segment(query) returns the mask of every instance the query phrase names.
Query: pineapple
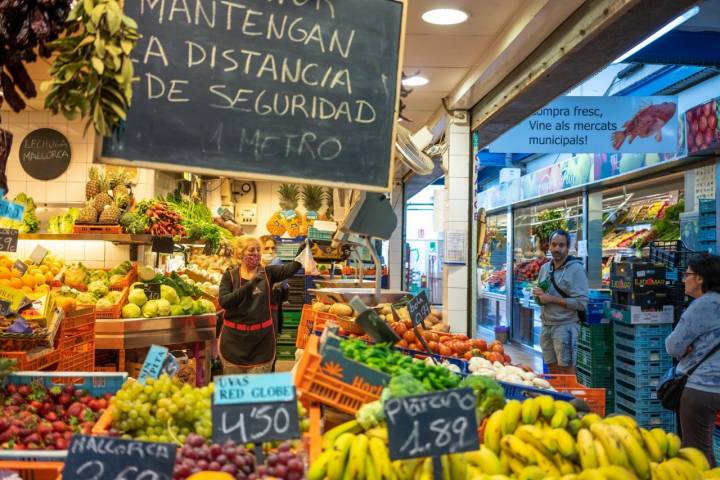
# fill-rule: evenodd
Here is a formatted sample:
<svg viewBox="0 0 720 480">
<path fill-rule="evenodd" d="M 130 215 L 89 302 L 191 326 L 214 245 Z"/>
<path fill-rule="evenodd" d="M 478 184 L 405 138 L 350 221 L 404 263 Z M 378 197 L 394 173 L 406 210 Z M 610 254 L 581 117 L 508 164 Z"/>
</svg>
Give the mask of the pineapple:
<svg viewBox="0 0 720 480">
<path fill-rule="evenodd" d="M 101 174 L 99 173 L 97 168 L 93 166 L 89 171 L 89 175 L 90 179 L 86 184 L 86 200 L 91 200 L 101 192 L 102 188 L 102 182 L 103 178 Z"/>
<path fill-rule="evenodd" d="M 106 205 L 109 205 L 113 203 L 113 199 L 107 192 L 107 184 L 104 178 L 101 176 L 99 180 L 100 192 L 96 195 L 92 201 L 95 208 L 98 214 L 102 213 Z"/>
<path fill-rule="evenodd" d="M 118 224 L 119 220 L 122 215 L 122 210 L 118 207 L 116 203 L 112 203 L 105 206 L 99 217 L 99 223 L 104 224 Z"/>
<path fill-rule="evenodd" d="M 306 209 L 306 212 L 303 224 L 304 234 L 307 235 L 307 230 L 319 217 L 318 212 L 322 206 L 323 194 L 323 188 L 316 186 L 304 186 L 302 192 L 303 202 Z"/>
<path fill-rule="evenodd" d="M 121 209 L 125 209 L 131 204 L 131 191 L 128 186 L 127 173 L 123 170 L 122 170 L 112 172 L 109 181 L 109 187 L 112 191 L 113 197 L 117 205 Z"/>
<path fill-rule="evenodd" d="M 82 210 L 81 208 L 79 215 L 77 219 L 77 223 L 86 224 L 96 223 L 98 219 L 98 213 L 93 204 L 90 201 Z"/>
<path fill-rule="evenodd" d="M 334 213 L 333 192 L 333 188 L 327 188 L 323 193 L 323 197 L 325 200 L 327 207 L 325 211 L 321 216 L 321 219 L 326 220 L 333 220 Z"/>
<path fill-rule="evenodd" d="M 289 184 L 282 184 L 278 192 L 280 199 L 280 206 L 284 216 L 284 226 L 287 232 L 290 237 L 297 237 L 301 235 L 303 221 L 296 209 L 299 202 L 300 191 L 297 185 Z"/>
</svg>

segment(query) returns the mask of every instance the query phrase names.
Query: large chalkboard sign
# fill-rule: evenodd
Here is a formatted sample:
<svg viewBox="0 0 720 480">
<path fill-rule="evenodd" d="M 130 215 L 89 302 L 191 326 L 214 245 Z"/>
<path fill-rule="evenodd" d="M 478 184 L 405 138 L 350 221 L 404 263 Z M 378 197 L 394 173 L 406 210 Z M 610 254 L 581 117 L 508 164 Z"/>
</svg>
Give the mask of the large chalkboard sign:
<svg viewBox="0 0 720 480">
<path fill-rule="evenodd" d="M 125 440 L 116 438 L 76 435 L 72 438 L 63 470 L 63 478 L 78 480 L 123 479 L 139 479 L 172 480 L 177 446 L 169 443 L 156 443 Z"/>
<path fill-rule="evenodd" d="M 31 132 L 23 139 L 19 149 L 19 159 L 22 167 L 32 178 L 45 181 L 54 179 L 60 176 L 68 169 L 71 159 L 71 149 L 67 138 L 60 132 L 47 128 L 41 128 Z"/>
<path fill-rule="evenodd" d="M 117 137 L 105 139 L 101 162 L 267 179 L 302 179 L 304 183 L 335 184 L 360 187 L 367 190 L 388 191 L 390 183 L 399 78 L 399 61 L 405 1 L 389 0 L 246 0 L 242 2 L 138 0 L 125 2 L 125 13 L 136 20 L 143 36 L 133 54 L 137 82 L 125 130 Z"/>
</svg>

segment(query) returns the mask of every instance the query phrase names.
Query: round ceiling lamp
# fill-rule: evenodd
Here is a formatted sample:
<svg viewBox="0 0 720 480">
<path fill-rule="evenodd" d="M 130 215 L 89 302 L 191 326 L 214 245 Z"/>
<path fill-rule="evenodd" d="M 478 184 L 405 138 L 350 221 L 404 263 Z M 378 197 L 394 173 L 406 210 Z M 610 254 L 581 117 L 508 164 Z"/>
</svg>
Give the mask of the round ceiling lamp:
<svg viewBox="0 0 720 480">
<path fill-rule="evenodd" d="M 437 25 L 454 25 L 462 23 L 468 20 L 469 16 L 467 13 L 461 10 L 452 8 L 441 8 L 427 11 L 422 16 L 422 18 L 425 22 Z"/>
</svg>

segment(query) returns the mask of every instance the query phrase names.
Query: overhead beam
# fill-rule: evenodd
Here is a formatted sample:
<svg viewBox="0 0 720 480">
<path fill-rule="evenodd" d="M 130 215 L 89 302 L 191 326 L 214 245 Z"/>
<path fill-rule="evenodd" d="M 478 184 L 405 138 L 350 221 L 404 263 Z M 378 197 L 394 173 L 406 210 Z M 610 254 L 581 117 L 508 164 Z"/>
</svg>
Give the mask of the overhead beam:
<svg viewBox="0 0 720 480">
<path fill-rule="evenodd" d="M 479 132 L 482 145 L 486 145 L 542 107 L 620 56 L 676 17 L 700 2 L 696 0 L 588 0 L 565 21 L 501 82 L 472 108 L 471 128 Z"/>
</svg>

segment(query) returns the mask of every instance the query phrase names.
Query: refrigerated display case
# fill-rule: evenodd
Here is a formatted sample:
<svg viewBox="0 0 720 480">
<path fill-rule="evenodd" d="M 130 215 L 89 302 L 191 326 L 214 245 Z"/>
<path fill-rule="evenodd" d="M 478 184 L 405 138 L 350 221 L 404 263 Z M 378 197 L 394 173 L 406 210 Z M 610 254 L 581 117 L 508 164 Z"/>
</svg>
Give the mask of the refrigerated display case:
<svg viewBox="0 0 720 480">
<path fill-rule="evenodd" d="M 491 328 L 502 325 L 508 325 L 508 319 L 506 309 L 506 296 L 507 292 L 506 279 L 508 254 L 507 249 L 508 217 L 506 213 L 490 215 L 486 215 L 482 211 L 479 220 L 477 268 L 478 282 L 478 325 Z"/>
<path fill-rule="evenodd" d="M 548 252 L 550 234 L 557 229 L 567 230 L 570 235 L 569 255 L 577 255 L 578 242 L 583 239 L 582 225 L 583 205 L 582 196 L 517 209 L 514 214 L 513 231 L 513 265 L 512 336 L 515 340 L 536 350 L 540 350 L 540 334 L 542 326 L 539 307 L 532 298 L 531 291 L 536 283 L 541 266 L 550 260 Z"/>
</svg>

